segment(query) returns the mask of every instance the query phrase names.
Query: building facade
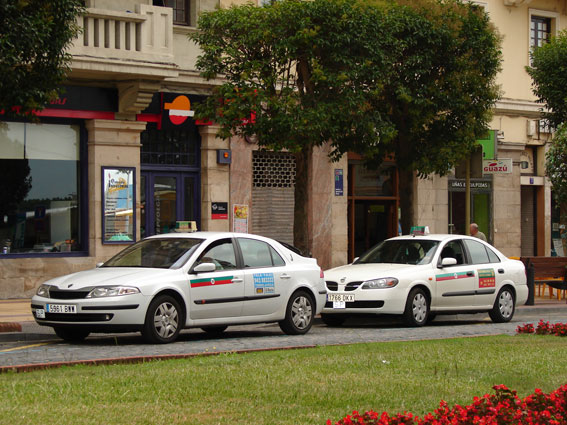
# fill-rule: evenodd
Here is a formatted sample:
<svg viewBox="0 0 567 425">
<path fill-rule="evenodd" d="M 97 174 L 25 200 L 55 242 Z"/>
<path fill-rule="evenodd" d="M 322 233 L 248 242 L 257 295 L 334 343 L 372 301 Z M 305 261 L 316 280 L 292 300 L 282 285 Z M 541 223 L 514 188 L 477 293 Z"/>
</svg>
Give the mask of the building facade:
<svg viewBox="0 0 567 425">
<path fill-rule="evenodd" d="M 542 118 L 542 105 L 537 103 L 532 91 L 532 81 L 525 69 L 530 63 L 530 49 L 542 44 L 565 28 L 567 4 L 563 1 L 539 0 L 485 0 L 473 2 L 485 8 L 502 37 L 503 64 L 498 79 L 502 92 L 502 96 L 495 108 L 488 139 L 489 149 L 484 146 L 484 174 L 471 179 L 471 221 L 478 223 L 481 230 L 496 247 L 509 256 L 534 255 L 563 255 L 563 245 L 559 238 L 560 219 L 552 213 L 552 198 L 549 183 L 545 177 L 545 152 L 552 135 Z M 416 213 L 420 223 L 429 224 L 432 231 L 439 232 L 465 233 L 465 181 L 455 172 L 443 178 L 434 176 L 419 182 L 417 193 L 418 200 Z M 497 161 L 499 167 L 492 167 Z"/>
<path fill-rule="evenodd" d="M 295 165 L 292 154 L 259 150 L 253 140 L 216 138 L 216 125 L 194 120 L 191 105 L 209 94 L 213 83 L 202 79 L 194 66 L 199 50 L 187 37 L 195 28 L 199 13 L 234 3 L 228 0 L 86 0 L 87 14 L 79 20 L 83 31 L 71 48 L 73 68 L 59 98 L 39 114 L 39 122 L 0 122 L 0 163 L 6 174 L 1 188 L 7 200 L 0 213 L 0 298 L 29 298 L 43 281 L 56 276 L 93 267 L 142 237 L 172 231 L 194 220 L 199 230 L 246 231 L 293 243 L 293 200 Z M 471 184 L 472 216 L 493 244 L 508 255 L 551 255 L 553 229 L 550 190 L 543 173 L 545 147 L 551 136 L 540 119 L 541 105 L 536 104 L 525 67 L 529 62 L 529 47 L 560 31 L 565 22 L 565 1 L 537 0 L 489 0 L 476 2 L 484 7 L 503 36 L 503 71 L 498 78 L 504 94 L 495 111 L 484 154 L 487 160 L 506 160 L 507 172 L 483 175 Z M 398 234 L 399 196 L 396 162 L 388 158 L 379 171 L 367 170 L 357 155 L 346 155 L 338 162 L 330 164 L 325 147 L 313 154 L 310 204 L 305 206 L 309 219 L 311 253 L 323 268 L 344 264 L 378 241 Z M 430 176 L 416 184 L 416 225 L 427 225 L 433 233 L 464 233 L 464 182 L 454 173 L 446 177 Z"/>
</svg>

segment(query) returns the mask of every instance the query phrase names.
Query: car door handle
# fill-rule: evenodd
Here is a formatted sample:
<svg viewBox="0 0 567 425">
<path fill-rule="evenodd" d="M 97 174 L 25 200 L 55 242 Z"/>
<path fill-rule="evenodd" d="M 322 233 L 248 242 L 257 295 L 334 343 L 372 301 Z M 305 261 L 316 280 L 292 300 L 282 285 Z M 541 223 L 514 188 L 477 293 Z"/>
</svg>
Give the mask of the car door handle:
<svg viewBox="0 0 567 425">
<path fill-rule="evenodd" d="M 243 282 L 243 279 L 239 278 L 233 278 L 232 281 L 232 283 L 239 283 Z"/>
<path fill-rule="evenodd" d="M 467 274 L 467 276 L 471 277 L 475 277 L 473 276 L 475 275 L 473 271 L 469 271 L 465 274 Z"/>
<path fill-rule="evenodd" d="M 498 273 L 503 274 L 505 273 L 504 269 L 498 269 Z"/>
<path fill-rule="evenodd" d="M 283 279 L 290 279 L 291 277 L 291 276 L 287 274 L 284 274 L 280 275 L 280 278 Z"/>
</svg>

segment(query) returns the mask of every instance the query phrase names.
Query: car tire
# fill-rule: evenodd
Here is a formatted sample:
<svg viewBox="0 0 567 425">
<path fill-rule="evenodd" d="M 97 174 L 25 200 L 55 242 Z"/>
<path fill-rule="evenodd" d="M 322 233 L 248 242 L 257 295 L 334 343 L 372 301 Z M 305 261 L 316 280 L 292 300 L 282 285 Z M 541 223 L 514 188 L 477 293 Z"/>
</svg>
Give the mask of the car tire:
<svg viewBox="0 0 567 425">
<path fill-rule="evenodd" d="M 346 320 L 348 316 L 341 314 L 321 314 L 321 318 L 323 322 L 326 325 L 330 327 L 338 327 L 342 325 Z"/>
<path fill-rule="evenodd" d="M 219 334 L 223 333 L 227 328 L 229 326 L 224 326 L 220 325 L 218 326 L 210 326 L 202 327 L 201 329 L 207 333 L 212 335 Z"/>
<path fill-rule="evenodd" d="M 299 290 L 292 294 L 287 304 L 286 313 L 284 320 L 280 321 L 279 325 L 283 332 L 289 335 L 298 335 L 307 333 L 310 329 L 313 323 L 315 308 L 314 302 L 312 296 L 305 291 Z"/>
<path fill-rule="evenodd" d="M 162 295 L 155 298 L 150 304 L 146 313 L 145 321 L 142 333 L 145 340 L 150 343 L 157 343 L 161 344 L 170 343 L 176 340 L 182 328 L 184 320 L 183 313 L 177 300 L 169 295 Z"/>
<path fill-rule="evenodd" d="M 410 293 L 406 302 L 406 306 L 403 315 L 405 323 L 411 327 L 419 327 L 423 326 L 427 323 L 429 314 L 429 301 L 427 296 L 423 290 L 419 288 L 415 288 Z"/>
<path fill-rule="evenodd" d="M 55 327 L 54 330 L 57 336 L 64 340 L 68 342 L 80 342 L 84 340 L 90 333 L 90 331 L 82 329 L 73 328 L 69 328 Z"/>
<path fill-rule="evenodd" d="M 502 323 L 509 322 L 512 318 L 514 314 L 515 310 L 515 298 L 513 293 L 511 289 L 507 288 L 502 288 L 499 292 L 492 310 L 489 311 L 489 315 L 492 321 L 496 323 Z"/>
</svg>

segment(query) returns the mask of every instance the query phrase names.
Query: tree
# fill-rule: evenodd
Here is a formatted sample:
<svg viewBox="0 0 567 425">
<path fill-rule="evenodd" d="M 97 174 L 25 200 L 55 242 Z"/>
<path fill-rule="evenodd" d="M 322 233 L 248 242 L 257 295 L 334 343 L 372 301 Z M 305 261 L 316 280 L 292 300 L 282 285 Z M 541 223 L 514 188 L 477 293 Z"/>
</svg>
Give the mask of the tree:
<svg viewBox="0 0 567 425">
<path fill-rule="evenodd" d="M 546 155 L 546 173 L 551 182 L 553 195 L 559 205 L 567 202 L 567 126 L 564 124 L 560 124 L 553 138 L 553 142 Z"/>
<path fill-rule="evenodd" d="M 33 110 L 40 110 L 51 100 L 57 97 L 57 90 L 64 80 L 72 56 L 65 51 L 80 30 L 76 24 L 76 18 L 84 10 L 83 1 L 79 0 L 0 0 L 0 109 L 4 114 L 4 118 L 28 116 Z"/>
<path fill-rule="evenodd" d="M 475 141 L 486 131 L 491 109 L 499 94 L 493 81 L 500 64 L 499 39 L 484 13 L 479 8 L 453 0 L 409 0 L 365 2 L 360 0 L 283 0 L 260 8 L 249 5 L 233 7 L 203 14 L 199 21 L 199 32 L 191 37 L 203 49 L 196 65 L 207 79 L 222 76 L 224 80 L 204 104 L 198 106 L 196 115 L 214 120 L 220 125 L 220 137 L 256 135 L 259 145 L 274 150 L 286 149 L 296 154 L 296 173 L 294 239 L 299 249 L 308 250 L 307 216 L 303 210 L 308 195 L 309 165 L 313 147 L 330 143 L 332 160 L 349 151 L 361 153 L 370 165 L 378 167 L 385 155 L 394 153 L 404 184 L 402 212 L 406 232 L 413 220 L 412 210 L 413 172 L 445 174 L 474 147 Z M 244 119 L 253 111 L 254 125 Z"/>
<path fill-rule="evenodd" d="M 553 138 L 553 143 L 546 155 L 546 173 L 551 182 L 553 195 L 557 202 L 561 204 L 567 202 L 567 172 L 566 168 L 567 152 L 567 129 L 565 125 L 567 121 L 567 98 L 565 94 L 565 87 L 567 87 L 567 32 L 563 31 L 544 45 L 533 50 L 531 66 L 526 68 L 533 81 L 533 90 L 539 102 L 544 103 L 547 109 L 543 116 L 549 120 L 550 125 L 558 129 Z"/>
</svg>

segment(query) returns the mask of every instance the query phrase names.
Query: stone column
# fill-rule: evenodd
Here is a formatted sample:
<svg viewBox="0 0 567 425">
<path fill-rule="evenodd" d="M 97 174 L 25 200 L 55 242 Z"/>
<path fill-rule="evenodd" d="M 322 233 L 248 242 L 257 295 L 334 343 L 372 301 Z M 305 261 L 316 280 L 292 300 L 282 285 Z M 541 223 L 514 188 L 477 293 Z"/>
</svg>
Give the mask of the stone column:
<svg viewBox="0 0 567 425">
<path fill-rule="evenodd" d="M 229 224 L 231 216 L 230 211 L 230 166 L 227 164 L 217 164 L 217 149 L 229 149 L 229 140 L 224 140 L 217 137 L 216 134 L 218 130 L 217 126 L 212 125 L 210 126 L 201 126 L 199 129 L 201 137 L 201 227 L 197 230 L 210 231 L 229 231 Z M 228 219 L 213 220 L 211 217 L 213 202 L 224 202 L 228 203 Z"/>
<path fill-rule="evenodd" d="M 348 216 L 347 212 L 348 200 L 348 160 L 346 154 L 336 163 L 331 162 L 328 156 L 330 149 L 328 144 L 314 149 L 312 165 L 312 179 L 310 183 L 310 209 L 311 235 L 309 235 L 312 256 L 317 259 L 319 265 L 324 269 L 346 264 L 348 260 Z M 335 169 L 343 169 L 343 196 L 335 196 Z"/>
<path fill-rule="evenodd" d="M 146 122 L 107 120 L 91 120 L 85 122 L 88 133 L 88 180 L 89 202 L 88 208 L 89 212 L 89 255 L 96 258 L 97 262 L 104 261 L 123 249 L 126 245 L 118 244 L 106 245 L 102 244 L 102 182 L 101 167 L 135 167 L 136 173 L 136 239 L 140 238 L 140 150 L 141 146 L 140 139 L 140 133 L 146 129 Z"/>
</svg>

